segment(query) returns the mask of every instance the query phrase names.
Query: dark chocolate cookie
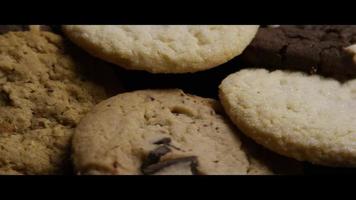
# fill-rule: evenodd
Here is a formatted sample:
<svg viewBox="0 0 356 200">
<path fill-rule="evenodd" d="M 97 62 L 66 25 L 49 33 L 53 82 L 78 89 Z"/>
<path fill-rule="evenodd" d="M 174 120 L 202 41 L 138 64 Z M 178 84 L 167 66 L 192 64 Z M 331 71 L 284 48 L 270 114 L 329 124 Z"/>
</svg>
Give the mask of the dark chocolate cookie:
<svg viewBox="0 0 356 200">
<path fill-rule="evenodd" d="M 260 28 L 255 38 L 248 48 L 246 49 L 241 57 L 249 66 L 258 67 L 262 67 L 270 69 L 282 69 L 303 71 L 309 73 L 322 75 L 326 77 L 331 77 L 343 81 L 356 78 L 356 61 L 354 57 L 356 53 L 351 51 L 355 48 L 348 48 L 356 43 L 356 25 L 283 25 L 282 26 L 264 27 Z"/>
</svg>

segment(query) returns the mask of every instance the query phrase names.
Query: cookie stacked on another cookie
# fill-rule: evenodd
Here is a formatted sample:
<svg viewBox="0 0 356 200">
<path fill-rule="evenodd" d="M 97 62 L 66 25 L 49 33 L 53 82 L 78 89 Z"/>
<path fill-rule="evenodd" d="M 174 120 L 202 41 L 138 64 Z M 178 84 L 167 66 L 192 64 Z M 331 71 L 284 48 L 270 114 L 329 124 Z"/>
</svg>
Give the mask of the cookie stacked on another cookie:
<svg viewBox="0 0 356 200">
<path fill-rule="evenodd" d="M 182 90 L 142 90 L 118 95 L 100 103 L 82 119 L 76 130 L 73 140 L 73 156 L 75 168 L 79 174 L 135 175 L 139 174 L 184 175 L 203 174 L 207 175 L 220 174 L 256 174 L 301 173 L 301 167 L 299 163 L 269 153 L 259 147 L 251 141 L 243 137 L 224 115 L 218 102 L 214 100 L 185 94 Z"/>
<path fill-rule="evenodd" d="M 116 88 L 121 88 L 111 69 L 86 55 L 70 45 L 58 35 L 38 30 L 36 31 L 12 32 L 0 35 L 0 174 L 56 174 L 71 173 L 70 150 L 71 139 L 74 129 L 81 118 L 88 111 L 97 103 L 117 92 L 106 90 L 103 83 L 110 79 L 110 85 L 116 84 Z M 94 66 L 101 65 L 100 73 L 92 72 Z M 94 81 L 93 73 L 97 76 Z"/>
</svg>

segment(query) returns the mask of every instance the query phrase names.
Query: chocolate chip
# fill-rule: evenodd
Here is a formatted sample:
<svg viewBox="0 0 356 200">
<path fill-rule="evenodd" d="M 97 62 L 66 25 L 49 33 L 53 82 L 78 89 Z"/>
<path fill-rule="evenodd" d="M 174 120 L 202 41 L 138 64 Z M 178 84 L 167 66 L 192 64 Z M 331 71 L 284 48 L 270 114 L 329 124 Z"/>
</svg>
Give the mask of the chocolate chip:
<svg viewBox="0 0 356 200">
<path fill-rule="evenodd" d="M 160 162 L 161 157 L 172 151 L 171 150 L 170 148 L 172 148 L 182 151 L 182 150 L 170 144 L 172 140 L 168 137 L 165 137 L 153 143 L 153 144 L 158 145 L 162 145 L 149 152 L 149 153 L 147 157 L 143 162 L 141 166 L 141 170 L 143 174 L 150 174 L 156 171 L 160 171 L 160 169 L 166 169 L 171 166 L 189 162 L 190 169 L 190 173 L 196 174 L 197 161 L 196 157 L 192 156 L 193 157 L 187 157 Z M 186 170 L 184 166 L 182 170 Z M 189 172 L 185 171 L 185 174 Z"/>
<path fill-rule="evenodd" d="M 153 143 L 153 144 L 160 145 L 160 144 L 169 145 L 171 143 L 171 139 L 167 137 L 165 138 L 163 138 Z"/>
<path fill-rule="evenodd" d="M 155 164 L 153 164 L 142 169 L 142 173 L 146 175 L 163 175 L 180 174 L 184 174 L 197 175 L 202 174 L 197 170 L 198 162 L 197 157 L 195 156 L 191 156 L 189 157 L 185 157 L 168 160 L 163 161 Z"/>
<path fill-rule="evenodd" d="M 167 137 L 168 138 L 163 138 L 153 143 L 153 144 L 160 145 L 165 145 L 169 147 L 173 148 L 180 151 L 184 151 L 183 150 L 171 144 L 171 139 Z"/>
<path fill-rule="evenodd" d="M 150 96 L 149 95 L 149 99 L 152 101 L 156 100 L 154 99 L 156 98 L 154 98 Z"/>
<path fill-rule="evenodd" d="M 141 170 L 142 170 L 147 167 L 151 165 L 159 162 L 161 157 L 170 152 L 172 151 L 166 146 L 160 146 L 150 152 L 147 157 L 143 162 L 142 167 L 141 165 Z"/>
<path fill-rule="evenodd" d="M 10 106 L 11 104 L 11 99 L 10 99 L 8 94 L 4 91 L 0 91 L 0 106 Z"/>
</svg>

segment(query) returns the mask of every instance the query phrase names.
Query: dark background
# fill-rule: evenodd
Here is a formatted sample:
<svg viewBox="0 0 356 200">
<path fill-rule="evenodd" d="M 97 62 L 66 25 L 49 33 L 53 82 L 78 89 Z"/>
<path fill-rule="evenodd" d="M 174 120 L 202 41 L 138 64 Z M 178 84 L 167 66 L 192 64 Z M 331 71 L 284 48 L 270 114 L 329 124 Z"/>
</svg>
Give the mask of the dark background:
<svg viewBox="0 0 356 200">
<path fill-rule="evenodd" d="M 179 88 L 184 90 L 185 92 L 204 97 L 207 97 L 217 99 L 218 87 L 221 82 L 226 76 L 243 68 L 250 67 L 245 63 L 238 56 L 226 63 L 212 69 L 206 71 L 189 74 L 151 74 L 147 72 L 139 71 L 132 71 L 126 70 L 108 63 L 105 63 L 114 70 L 119 80 L 122 81 L 122 87 L 127 91 L 143 89 L 162 88 Z M 305 174 L 356 174 L 356 169 L 338 168 L 325 167 L 304 163 L 304 168 Z M 29 29 L 28 25 L 0 25 L 0 35 L 9 31 L 25 31 Z M 54 32 L 62 35 L 59 25 L 48 25 L 46 26 L 41 26 L 41 29 Z"/>
</svg>

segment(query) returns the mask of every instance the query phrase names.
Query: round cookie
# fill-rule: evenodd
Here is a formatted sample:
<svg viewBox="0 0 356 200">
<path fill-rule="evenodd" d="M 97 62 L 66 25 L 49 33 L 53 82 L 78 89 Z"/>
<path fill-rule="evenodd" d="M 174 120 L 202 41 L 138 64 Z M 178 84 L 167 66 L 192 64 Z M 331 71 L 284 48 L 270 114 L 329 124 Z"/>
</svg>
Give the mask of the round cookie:
<svg viewBox="0 0 356 200">
<path fill-rule="evenodd" d="M 224 79 L 220 86 L 220 99 L 225 110 L 235 124 L 248 136 L 263 146 L 280 154 L 302 161 L 308 161 L 315 164 L 331 166 L 356 167 L 356 80 L 341 84 L 333 79 L 326 79 L 316 75 L 310 76 L 301 73 L 280 71 L 269 72 L 263 69 L 246 69 L 233 74 Z"/>
<path fill-rule="evenodd" d="M 334 78 L 340 81 L 348 81 L 356 78 L 356 25 L 282 25 L 276 26 L 260 27 L 256 36 L 240 57 L 245 64 L 251 67 L 258 67 L 262 66 L 267 69 L 272 70 L 280 69 L 281 70 L 296 70 L 311 74 L 317 74 L 326 77 Z"/>
<path fill-rule="evenodd" d="M 273 167 L 267 164 L 266 160 L 283 160 L 284 158 L 259 159 L 261 149 L 251 142 L 243 142 L 244 138 L 223 114 L 218 102 L 214 100 L 185 94 L 182 90 L 175 89 L 170 90 L 143 90 L 121 94 L 104 101 L 100 103 L 85 116 L 77 127 L 73 139 L 73 154 L 74 166 L 79 174 L 112 174 L 117 175 L 162 174 L 170 175 L 215 174 L 275 174 Z M 296 169 L 300 170 L 299 163 L 288 166 L 291 173 L 298 173 Z M 292 163 L 285 159 L 282 163 Z"/>
<path fill-rule="evenodd" d="M 97 63 L 86 55 L 70 47 L 60 36 L 49 32 L 38 31 L 12 32 L 0 35 L 0 174 L 54 174 L 71 173 L 69 155 L 72 133 L 82 116 L 101 100 L 108 98 L 111 91 L 107 91 L 103 86 L 98 84 L 101 74 L 106 74 L 105 79 L 112 80 L 111 71 L 102 67 L 102 73 L 95 73 L 97 77 L 95 80 L 91 78 L 94 67 Z"/>
<path fill-rule="evenodd" d="M 153 73 L 180 73 L 195 72 L 210 69 L 226 62 L 241 53 L 251 41 L 257 32 L 258 25 L 67 25 L 62 27 L 67 36 L 75 43 L 95 56 L 130 70 L 144 70 Z"/>
</svg>

